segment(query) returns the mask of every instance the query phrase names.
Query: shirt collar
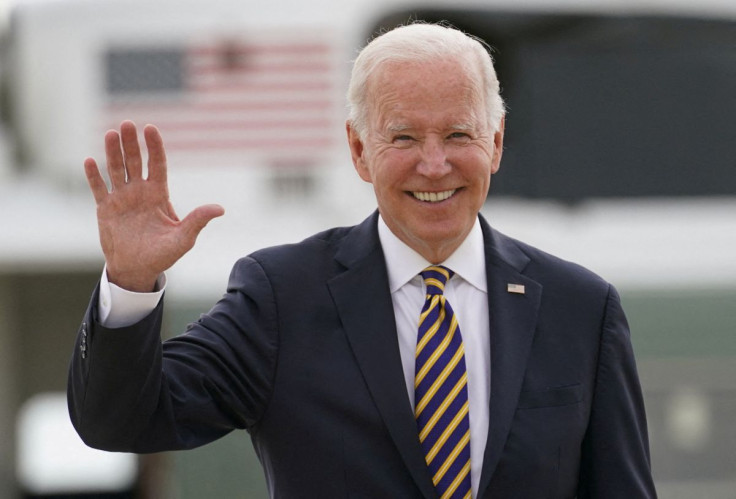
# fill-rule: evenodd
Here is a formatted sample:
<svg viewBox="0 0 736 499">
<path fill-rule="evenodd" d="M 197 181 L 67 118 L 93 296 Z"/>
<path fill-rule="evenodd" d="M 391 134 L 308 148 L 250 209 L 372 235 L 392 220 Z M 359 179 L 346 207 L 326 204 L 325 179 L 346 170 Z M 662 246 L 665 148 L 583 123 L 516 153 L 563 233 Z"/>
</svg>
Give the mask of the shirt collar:
<svg viewBox="0 0 736 499">
<path fill-rule="evenodd" d="M 379 215 L 378 226 L 379 237 L 385 257 L 391 294 L 395 292 L 415 277 L 425 268 L 431 265 L 426 259 L 399 239 L 388 227 L 382 217 Z M 487 293 L 485 256 L 483 236 L 478 217 L 475 222 L 470 232 L 463 242 L 449 258 L 442 263 L 480 291 Z"/>
</svg>

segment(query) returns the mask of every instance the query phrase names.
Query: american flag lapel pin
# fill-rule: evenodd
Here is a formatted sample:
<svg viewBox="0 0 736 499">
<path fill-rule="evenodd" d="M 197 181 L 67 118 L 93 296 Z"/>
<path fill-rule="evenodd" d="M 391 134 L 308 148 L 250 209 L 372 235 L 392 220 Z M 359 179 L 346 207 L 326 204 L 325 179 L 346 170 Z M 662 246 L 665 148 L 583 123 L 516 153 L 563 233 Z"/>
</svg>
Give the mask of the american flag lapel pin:
<svg viewBox="0 0 736 499">
<path fill-rule="evenodd" d="M 510 293 L 521 294 L 525 294 L 525 286 L 520 284 L 508 283 L 507 286 L 507 291 Z"/>
</svg>

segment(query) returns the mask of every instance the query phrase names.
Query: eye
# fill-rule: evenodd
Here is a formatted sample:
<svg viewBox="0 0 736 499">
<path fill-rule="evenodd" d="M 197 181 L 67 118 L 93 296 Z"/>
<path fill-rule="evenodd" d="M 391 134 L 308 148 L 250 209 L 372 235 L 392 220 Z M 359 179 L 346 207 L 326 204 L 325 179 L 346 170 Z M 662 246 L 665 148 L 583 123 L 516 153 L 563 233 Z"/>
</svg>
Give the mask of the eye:
<svg viewBox="0 0 736 499">
<path fill-rule="evenodd" d="M 393 138 L 394 143 L 395 142 L 411 141 L 415 139 L 409 135 L 398 135 Z"/>
<path fill-rule="evenodd" d="M 470 139 L 470 135 L 468 133 L 464 132 L 452 132 L 448 137 L 448 139 Z"/>
</svg>

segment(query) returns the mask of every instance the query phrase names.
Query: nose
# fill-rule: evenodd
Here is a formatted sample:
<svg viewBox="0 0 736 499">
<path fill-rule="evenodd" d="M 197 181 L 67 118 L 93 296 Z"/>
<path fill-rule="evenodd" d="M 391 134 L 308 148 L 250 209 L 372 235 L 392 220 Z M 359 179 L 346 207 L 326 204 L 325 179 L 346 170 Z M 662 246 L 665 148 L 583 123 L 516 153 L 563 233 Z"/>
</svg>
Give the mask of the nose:
<svg viewBox="0 0 736 499">
<path fill-rule="evenodd" d="M 428 138 L 423 144 L 421 150 L 421 155 L 419 163 L 417 167 L 418 173 L 429 178 L 440 178 L 450 172 L 451 166 L 447 157 L 444 141 L 434 138 Z"/>
</svg>

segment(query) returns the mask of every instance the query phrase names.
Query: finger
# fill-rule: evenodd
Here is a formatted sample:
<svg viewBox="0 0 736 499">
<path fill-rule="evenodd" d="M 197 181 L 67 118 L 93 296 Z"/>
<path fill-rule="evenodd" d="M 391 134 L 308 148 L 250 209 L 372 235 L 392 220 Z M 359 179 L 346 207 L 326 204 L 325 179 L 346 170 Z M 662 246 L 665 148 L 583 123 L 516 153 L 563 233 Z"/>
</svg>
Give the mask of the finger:
<svg viewBox="0 0 736 499">
<path fill-rule="evenodd" d="M 100 172 L 96 162 L 93 158 L 86 158 L 84 162 L 84 167 L 87 180 L 96 203 L 100 204 L 108 193 L 108 190 L 104 180 Z"/>
<path fill-rule="evenodd" d="M 155 126 L 149 124 L 144 127 L 144 137 L 148 153 L 148 179 L 154 181 L 165 183 L 167 182 L 167 162 L 163 140 L 159 131 Z"/>
<path fill-rule="evenodd" d="M 107 168 L 113 190 L 118 189 L 123 187 L 125 183 L 125 173 L 124 162 L 120 142 L 120 136 L 118 132 L 114 130 L 109 130 L 105 135 L 105 142 L 106 160 Z"/>
<path fill-rule="evenodd" d="M 198 207 L 188 214 L 181 223 L 182 228 L 185 232 L 192 243 L 194 242 L 201 231 L 211 220 L 220 216 L 224 215 L 225 211 L 222 206 L 215 204 L 211 204 Z"/>
<path fill-rule="evenodd" d="M 142 161 L 141 154 L 136 127 L 134 123 L 127 120 L 121 123 L 120 131 L 125 168 L 128 181 L 142 178 Z"/>
</svg>

